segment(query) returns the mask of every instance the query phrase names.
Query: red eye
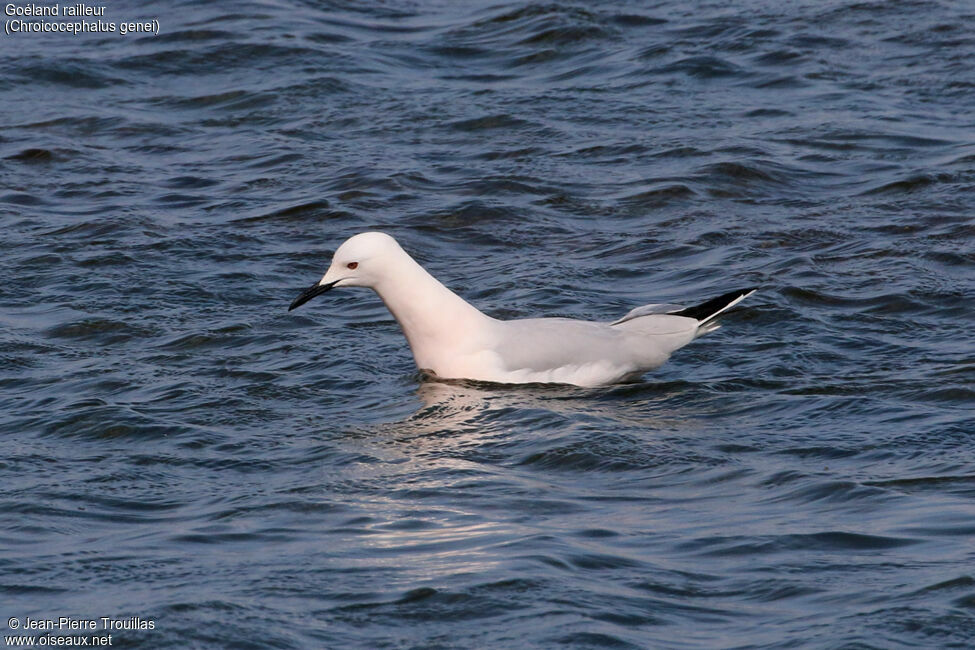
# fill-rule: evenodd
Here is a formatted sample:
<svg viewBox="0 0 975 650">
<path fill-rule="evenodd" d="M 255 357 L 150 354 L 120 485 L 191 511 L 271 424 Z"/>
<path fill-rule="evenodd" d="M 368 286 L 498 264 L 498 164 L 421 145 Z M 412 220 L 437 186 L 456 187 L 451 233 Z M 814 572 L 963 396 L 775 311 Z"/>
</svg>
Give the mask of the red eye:
<svg viewBox="0 0 975 650">
<path fill-rule="evenodd" d="M 357 268 L 358 264 L 358 262 L 351 262 L 347 264 L 347 268 L 353 270 Z"/>
</svg>

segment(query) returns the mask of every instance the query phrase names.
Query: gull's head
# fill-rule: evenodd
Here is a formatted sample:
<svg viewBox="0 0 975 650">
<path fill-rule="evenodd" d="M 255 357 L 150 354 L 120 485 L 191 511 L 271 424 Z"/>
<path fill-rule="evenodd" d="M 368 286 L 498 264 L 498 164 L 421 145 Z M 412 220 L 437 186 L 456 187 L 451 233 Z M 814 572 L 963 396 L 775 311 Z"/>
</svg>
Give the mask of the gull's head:
<svg viewBox="0 0 975 650">
<path fill-rule="evenodd" d="M 381 232 L 368 232 L 358 234 L 345 241 L 335 252 L 330 266 L 321 280 L 304 291 L 290 304 L 289 311 L 293 310 L 311 299 L 336 287 L 364 287 L 375 288 L 380 281 L 391 273 L 395 273 L 395 263 L 399 256 L 404 254 L 399 245 L 393 237 Z"/>
</svg>

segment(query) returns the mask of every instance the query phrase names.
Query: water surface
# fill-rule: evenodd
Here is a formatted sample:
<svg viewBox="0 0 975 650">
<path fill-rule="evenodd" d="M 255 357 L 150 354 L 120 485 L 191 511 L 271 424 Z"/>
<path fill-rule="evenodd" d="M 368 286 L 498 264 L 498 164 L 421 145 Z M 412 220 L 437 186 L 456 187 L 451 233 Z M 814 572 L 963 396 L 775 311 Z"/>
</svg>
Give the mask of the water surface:
<svg viewBox="0 0 975 650">
<path fill-rule="evenodd" d="M 282 2 L 111 4 L 108 20 L 158 19 L 159 36 L 20 34 L 0 39 L 0 492 L 0 614 L 17 617 L 143 617 L 155 630 L 117 633 L 114 644 L 140 648 L 969 647 L 975 642 L 975 364 L 971 301 L 975 276 L 974 10 L 962 2 L 604 2 L 598 3 Z M 610 320 L 645 302 L 694 303 L 742 286 L 762 286 L 716 332 L 690 345 L 639 384 L 597 390 L 428 383 L 417 374 L 403 337 L 377 297 L 364 290 L 334 291 L 293 313 L 285 310 L 298 291 L 321 276 L 336 245 L 366 228 L 389 231 L 441 280 L 491 315 L 507 318 L 549 315 Z"/>
</svg>

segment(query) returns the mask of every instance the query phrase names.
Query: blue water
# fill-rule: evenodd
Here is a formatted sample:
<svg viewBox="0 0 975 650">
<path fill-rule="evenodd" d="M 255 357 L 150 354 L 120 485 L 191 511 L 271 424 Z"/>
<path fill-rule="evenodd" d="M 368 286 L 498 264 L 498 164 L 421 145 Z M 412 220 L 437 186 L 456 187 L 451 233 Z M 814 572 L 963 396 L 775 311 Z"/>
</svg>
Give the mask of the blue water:
<svg viewBox="0 0 975 650">
<path fill-rule="evenodd" d="M 0 615 L 18 619 L 142 618 L 154 629 L 115 631 L 113 645 L 130 648 L 939 648 L 975 646 L 975 130 L 975 7 L 966 2 L 606 2 L 594 3 L 280 2 L 110 4 L 105 21 L 159 20 L 160 35 L 23 33 L 0 37 Z M 367 228 L 387 231 L 443 282 L 494 317 L 562 316 L 610 320 L 645 302 L 694 303 L 746 285 L 762 287 L 707 335 L 637 384 L 601 389 L 430 382 L 418 374 L 401 333 L 374 293 L 338 289 L 289 314 L 287 304 L 323 273 L 336 245 Z"/>
</svg>

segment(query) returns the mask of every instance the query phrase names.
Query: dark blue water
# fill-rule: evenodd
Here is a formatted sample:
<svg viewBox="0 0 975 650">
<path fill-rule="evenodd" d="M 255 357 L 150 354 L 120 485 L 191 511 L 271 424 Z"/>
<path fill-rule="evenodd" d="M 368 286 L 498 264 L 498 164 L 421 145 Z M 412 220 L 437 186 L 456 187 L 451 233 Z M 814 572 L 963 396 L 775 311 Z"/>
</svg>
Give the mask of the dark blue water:
<svg viewBox="0 0 975 650">
<path fill-rule="evenodd" d="M 159 20 L 160 35 L 22 33 L 0 38 L 0 614 L 18 619 L 142 618 L 155 629 L 114 632 L 113 646 L 133 648 L 715 648 L 943 648 L 975 645 L 975 78 L 975 6 L 964 2 L 713 2 L 489 3 L 273 1 L 233 3 L 110 3 L 104 21 Z M 320 278 L 340 241 L 367 228 L 387 230 L 439 278 L 491 315 L 505 318 L 553 315 L 610 320 L 647 301 L 691 304 L 741 286 L 762 286 L 714 333 L 692 344 L 639 384 L 597 390 L 433 383 L 420 378 L 398 327 L 372 292 L 337 290 L 290 314 L 285 310 L 299 290 Z"/>
</svg>

